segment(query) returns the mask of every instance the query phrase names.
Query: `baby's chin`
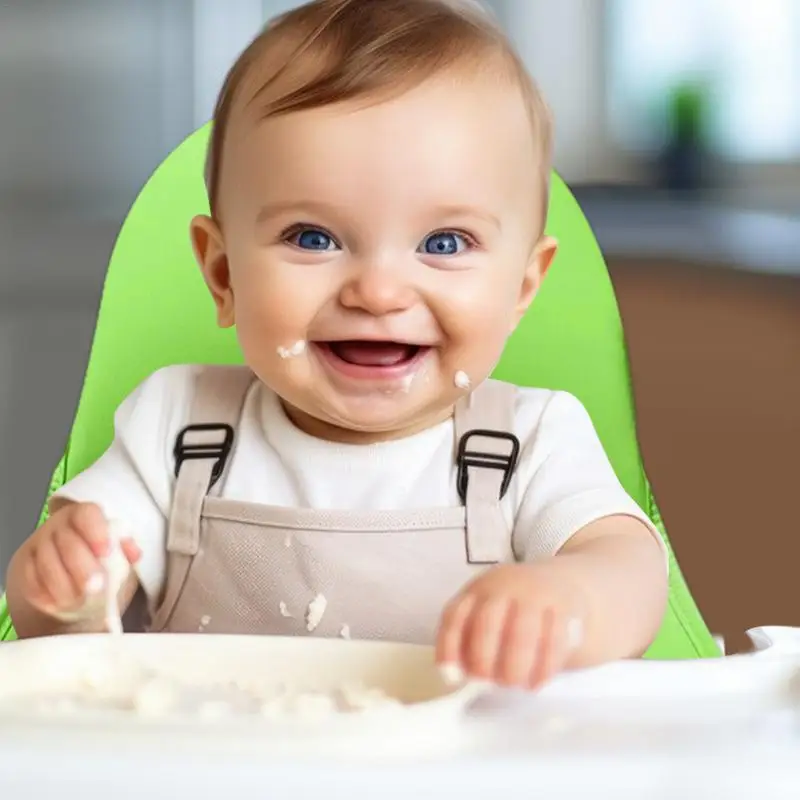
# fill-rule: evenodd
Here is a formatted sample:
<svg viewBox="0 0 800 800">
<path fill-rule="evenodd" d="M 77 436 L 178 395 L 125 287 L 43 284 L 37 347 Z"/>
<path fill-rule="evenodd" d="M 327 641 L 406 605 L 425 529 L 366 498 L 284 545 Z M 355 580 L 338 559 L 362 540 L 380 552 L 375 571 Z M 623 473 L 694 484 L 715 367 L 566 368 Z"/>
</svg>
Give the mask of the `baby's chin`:
<svg viewBox="0 0 800 800">
<path fill-rule="evenodd" d="M 397 392 L 390 393 L 376 392 L 368 395 L 330 398 L 316 402 L 298 402 L 297 406 L 286 403 L 288 415 L 297 427 L 314 436 L 335 441 L 359 443 L 367 443 L 397 439 L 418 433 L 439 423 L 451 416 L 454 402 L 443 401 L 426 403 Z"/>
</svg>

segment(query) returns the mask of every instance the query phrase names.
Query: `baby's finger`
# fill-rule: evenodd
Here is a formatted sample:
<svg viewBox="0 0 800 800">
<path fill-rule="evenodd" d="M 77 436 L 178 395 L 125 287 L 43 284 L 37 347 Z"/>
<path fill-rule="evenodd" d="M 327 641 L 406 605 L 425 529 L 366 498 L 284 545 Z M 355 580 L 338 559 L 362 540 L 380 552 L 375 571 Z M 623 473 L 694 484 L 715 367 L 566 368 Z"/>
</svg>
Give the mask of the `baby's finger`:
<svg viewBox="0 0 800 800">
<path fill-rule="evenodd" d="M 465 668 L 470 675 L 487 680 L 494 680 L 497 659 L 504 633 L 506 619 L 510 606 L 506 599 L 490 599 L 484 601 L 475 608 L 465 624 L 462 646 L 462 655 Z"/>
<path fill-rule="evenodd" d="M 473 595 L 469 594 L 459 596 L 449 603 L 443 614 L 437 639 L 437 646 L 436 659 L 439 664 L 462 666 L 462 639 L 464 626 L 475 604 L 475 599 Z"/>
<path fill-rule="evenodd" d="M 136 542 L 132 539 L 127 538 L 120 540 L 120 546 L 125 557 L 132 566 L 142 558 L 142 551 Z"/>
<path fill-rule="evenodd" d="M 26 561 L 24 571 L 24 578 L 27 589 L 26 593 L 28 602 L 33 606 L 41 611 L 47 612 L 55 606 L 55 602 L 52 596 L 43 585 L 38 575 L 35 550 Z"/>
<path fill-rule="evenodd" d="M 514 604 L 509 610 L 505 631 L 496 668 L 496 680 L 499 684 L 510 687 L 527 687 L 538 655 L 541 632 L 541 621 L 540 610 L 537 606 L 528 604 L 524 605 Z"/>
<path fill-rule="evenodd" d="M 98 591 L 102 589 L 103 571 L 101 564 L 86 541 L 77 533 L 70 528 L 63 528 L 54 533 L 53 540 L 61 561 L 72 581 L 75 592 L 79 599 L 84 599 L 87 592 Z"/>
<path fill-rule="evenodd" d="M 529 677 L 528 686 L 532 689 L 538 688 L 548 681 L 557 673 L 562 670 L 568 657 L 571 645 L 568 638 L 564 616 L 552 609 L 546 609 L 542 617 L 542 634 L 539 640 L 537 656 Z"/>
<path fill-rule="evenodd" d="M 35 565 L 38 578 L 40 584 L 52 598 L 54 608 L 61 610 L 70 609 L 78 605 L 83 594 L 74 583 L 60 557 L 53 540 L 49 539 L 38 546 L 35 552 Z"/>
<path fill-rule="evenodd" d="M 88 503 L 74 505 L 68 519 L 68 524 L 87 544 L 95 556 L 99 558 L 108 555 L 109 545 L 108 524 L 99 506 Z"/>
</svg>

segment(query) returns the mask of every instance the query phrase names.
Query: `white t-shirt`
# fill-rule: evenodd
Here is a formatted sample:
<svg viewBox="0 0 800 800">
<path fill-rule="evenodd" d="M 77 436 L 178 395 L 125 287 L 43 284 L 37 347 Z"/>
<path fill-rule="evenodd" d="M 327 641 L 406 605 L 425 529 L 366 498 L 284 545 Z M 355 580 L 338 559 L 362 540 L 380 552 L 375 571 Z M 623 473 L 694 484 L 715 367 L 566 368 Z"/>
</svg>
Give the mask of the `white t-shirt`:
<svg viewBox="0 0 800 800">
<path fill-rule="evenodd" d="M 452 419 L 407 438 L 368 445 L 341 444 L 317 439 L 299 430 L 289 421 L 276 394 L 256 381 L 246 399 L 237 433 L 236 453 L 228 465 L 221 497 L 276 506 L 327 509 L 409 509 L 459 505 L 454 458 L 454 427 Z M 514 433 L 520 441 L 518 466 L 501 506 L 513 533 L 513 549 L 518 560 L 529 561 L 553 555 L 582 527 L 605 516 L 623 514 L 641 519 L 661 542 L 658 532 L 619 483 L 586 410 L 572 394 L 523 387 L 518 390 Z M 177 433 L 188 424 L 198 366 L 174 366 L 161 369 L 138 386 L 120 406 L 115 415 L 115 437 L 109 448 L 93 465 L 63 486 L 53 497 L 98 504 L 107 518 L 128 523 L 144 555 L 136 567 L 141 584 L 149 598 L 159 598 L 165 578 L 167 524 L 175 482 L 173 449 Z"/>
</svg>

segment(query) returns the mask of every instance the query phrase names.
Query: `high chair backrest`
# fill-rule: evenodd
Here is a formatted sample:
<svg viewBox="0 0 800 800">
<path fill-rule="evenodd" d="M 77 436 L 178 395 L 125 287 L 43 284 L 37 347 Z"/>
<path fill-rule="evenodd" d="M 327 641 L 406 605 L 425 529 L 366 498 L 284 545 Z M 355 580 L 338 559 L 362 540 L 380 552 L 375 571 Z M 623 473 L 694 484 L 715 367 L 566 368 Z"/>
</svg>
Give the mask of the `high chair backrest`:
<svg viewBox="0 0 800 800">
<path fill-rule="evenodd" d="M 191 217 L 209 210 L 202 176 L 209 126 L 205 126 L 186 139 L 157 169 L 136 200 L 121 229 L 111 257 L 80 402 L 64 456 L 53 477 L 50 493 L 92 463 L 111 442 L 114 410 L 136 385 L 162 366 L 185 363 L 242 363 L 234 332 L 217 329 L 212 302 L 193 259 L 188 228 Z M 663 530 L 642 463 L 637 442 L 629 371 L 621 321 L 605 263 L 587 221 L 565 184 L 554 174 L 547 232 L 559 239 L 560 251 L 531 309 L 508 344 L 494 377 L 522 385 L 563 389 L 575 394 L 587 407 L 620 480 L 631 495 Z M 669 610 L 658 638 L 647 655 L 662 658 L 686 658 L 718 655 L 718 650 L 693 601 L 671 552 L 671 590 Z M 14 637 L 7 619 L 0 623 L 0 638 Z"/>
</svg>

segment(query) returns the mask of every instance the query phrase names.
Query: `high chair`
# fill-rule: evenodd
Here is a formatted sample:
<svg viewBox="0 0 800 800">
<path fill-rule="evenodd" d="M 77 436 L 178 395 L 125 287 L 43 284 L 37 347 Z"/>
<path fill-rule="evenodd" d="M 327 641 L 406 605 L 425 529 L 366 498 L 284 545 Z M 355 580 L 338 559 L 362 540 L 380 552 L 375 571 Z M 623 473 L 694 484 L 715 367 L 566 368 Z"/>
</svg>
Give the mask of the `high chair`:
<svg viewBox="0 0 800 800">
<path fill-rule="evenodd" d="M 217 329 L 211 302 L 190 248 L 189 222 L 193 215 L 209 210 L 202 170 L 210 128 L 208 124 L 191 135 L 160 165 L 140 193 L 125 220 L 112 253 L 80 401 L 66 449 L 52 477 L 48 496 L 97 459 L 108 446 L 113 434 L 113 415 L 120 402 L 146 377 L 163 366 L 184 363 L 242 363 L 234 332 Z M 510 340 L 493 377 L 523 385 L 570 391 L 587 407 L 619 479 L 660 530 L 670 552 L 670 605 L 658 636 L 646 656 L 665 660 L 716 656 L 721 653 L 695 605 L 671 549 L 642 462 L 636 435 L 633 399 L 623 329 L 605 262 L 585 217 L 564 183 L 554 174 L 547 229 L 560 243 L 560 251 L 531 309 Z M 4 597 L 0 599 L 0 640 L 12 640 L 15 636 Z M 46 507 L 39 523 L 47 518 Z"/>
</svg>

